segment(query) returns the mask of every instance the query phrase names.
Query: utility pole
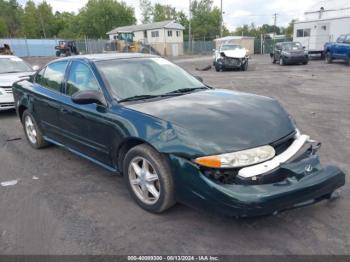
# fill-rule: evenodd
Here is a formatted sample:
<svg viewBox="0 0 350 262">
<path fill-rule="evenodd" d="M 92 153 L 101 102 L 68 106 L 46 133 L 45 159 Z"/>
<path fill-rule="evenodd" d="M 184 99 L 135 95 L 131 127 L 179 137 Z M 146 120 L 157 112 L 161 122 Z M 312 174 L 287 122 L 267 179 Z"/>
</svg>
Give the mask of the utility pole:
<svg viewBox="0 0 350 262">
<path fill-rule="evenodd" d="M 273 17 L 274 15 L 274 33 L 276 36 L 276 32 L 277 20 L 277 15 L 279 14 L 275 13 L 274 13 Z"/>
<path fill-rule="evenodd" d="M 191 4 L 191 0 L 189 0 L 189 33 L 188 37 L 189 43 L 189 48 L 192 53 L 192 37 L 191 32 L 192 34 L 191 29 L 191 21 L 192 15 Z"/>
<path fill-rule="evenodd" d="M 223 0 L 221 0 L 220 9 L 220 15 L 221 13 L 220 18 L 220 37 L 224 36 L 223 35 Z"/>
</svg>

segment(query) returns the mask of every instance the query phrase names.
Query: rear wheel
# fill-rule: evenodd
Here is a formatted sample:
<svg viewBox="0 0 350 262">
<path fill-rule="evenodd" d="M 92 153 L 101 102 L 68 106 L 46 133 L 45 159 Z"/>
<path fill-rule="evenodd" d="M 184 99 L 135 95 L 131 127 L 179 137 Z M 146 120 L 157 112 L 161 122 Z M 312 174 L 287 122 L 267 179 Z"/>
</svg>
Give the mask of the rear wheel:
<svg viewBox="0 0 350 262">
<path fill-rule="evenodd" d="M 29 143 L 33 148 L 38 149 L 48 146 L 48 144 L 44 139 L 42 133 L 41 133 L 35 120 L 31 113 L 27 110 L 23 112 L 22 118 L 22 122 L 24 129 L 26 137 Z"/>
<path fill-rule="evenodd" d="M 145 144 L 141 144 L 131 149 L 125 156 L 123 167 L 124 178 L 129 191 L 133 198 L 137 203 L 140 206 L 147 211 L 155 213 L 161 213 L 175 204 L 174 189 L 174 185 L 169 165 L 166 159 L 158 152 L 150 146 Z"/>
<path fill-rule="evenodd" d="M 328 63 L 329 64 L 333 62 L 333 60 L 330 52 L 327 52 L 325 56 L 325 60 L 327 64 Z"/>
</svg>

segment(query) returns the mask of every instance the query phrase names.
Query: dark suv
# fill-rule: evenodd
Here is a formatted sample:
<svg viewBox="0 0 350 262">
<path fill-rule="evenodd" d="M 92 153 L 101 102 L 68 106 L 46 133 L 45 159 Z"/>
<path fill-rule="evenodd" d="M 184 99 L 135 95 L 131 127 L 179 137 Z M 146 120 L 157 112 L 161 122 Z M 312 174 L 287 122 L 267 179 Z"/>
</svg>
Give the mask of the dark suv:
<svg viewBox="0 0 350 262">
<path fill-rule="evenodd" d="M 302 64 L 306 65 L 308 62 L 309 58 L 308 53 L 304 48 L 300 42 L 282 42 L 276 44 L 273 51 L 270 55 L 272 60 L 272 63 L 276 63 L 278 61 L 280 65 L 293 64 Z"/>
</svg>

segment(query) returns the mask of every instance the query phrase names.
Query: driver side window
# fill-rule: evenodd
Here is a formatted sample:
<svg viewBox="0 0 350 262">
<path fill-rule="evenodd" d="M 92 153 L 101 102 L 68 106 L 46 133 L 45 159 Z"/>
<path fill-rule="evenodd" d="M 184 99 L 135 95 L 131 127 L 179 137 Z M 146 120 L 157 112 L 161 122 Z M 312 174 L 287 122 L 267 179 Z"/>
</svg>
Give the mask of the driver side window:
<svg viewBox="0 0 350 262">
<path fill-rule="evenodd" d="M 96 79 L 89 66 L 81 62 L 73 61 L 70 70 L 69 75 L 67 80 L 66 93 L 67 95 L 71 96 L 77 92 L 84 90 L 94 90 L 98 91 L 99 89 L 99 85 Z"/>
<path fill-rule="evenodd" d="M 343 43 L 345 39 L 345 35 L 342 35 L 338 37 L 337 42 L 339 43 Z"/>
</svg>

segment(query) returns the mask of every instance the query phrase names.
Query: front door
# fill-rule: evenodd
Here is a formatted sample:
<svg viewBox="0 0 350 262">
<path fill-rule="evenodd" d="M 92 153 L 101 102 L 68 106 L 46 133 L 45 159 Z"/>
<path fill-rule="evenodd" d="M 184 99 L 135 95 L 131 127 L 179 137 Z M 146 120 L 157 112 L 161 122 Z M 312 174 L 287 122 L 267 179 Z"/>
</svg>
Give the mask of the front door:
<svg viewBox="0 0 350 262">
<path fill-rule="evenodd" d="M 108 110 L 106 106 L 94 104 L 80 105 L 74 103 L 71 98 L 75 93 L 84 90 L 94 90 L 101 91 L 100 86 L 93 73 L 89 64 L 78 61 L 73 61 L 69 69 L 63 102 L 60 112 L 60 120 L 61 126 L 64 131 L 64 135 L 65 139 L 64 144 L 81 154 L 108 166 L 112 166 L 111 150 L 113 130 L 111 122 L 106 117 Z"/>
</svg>

